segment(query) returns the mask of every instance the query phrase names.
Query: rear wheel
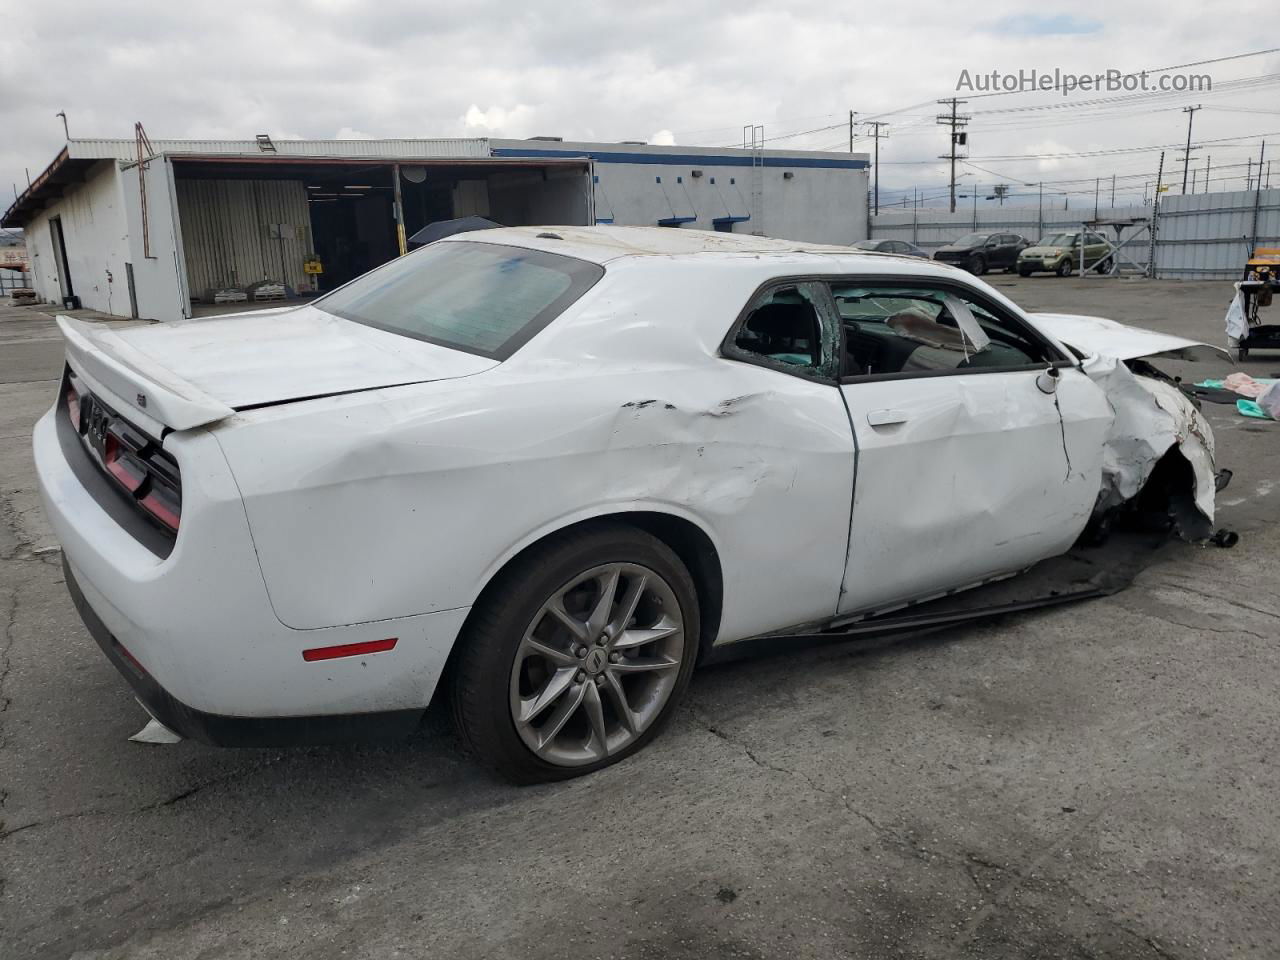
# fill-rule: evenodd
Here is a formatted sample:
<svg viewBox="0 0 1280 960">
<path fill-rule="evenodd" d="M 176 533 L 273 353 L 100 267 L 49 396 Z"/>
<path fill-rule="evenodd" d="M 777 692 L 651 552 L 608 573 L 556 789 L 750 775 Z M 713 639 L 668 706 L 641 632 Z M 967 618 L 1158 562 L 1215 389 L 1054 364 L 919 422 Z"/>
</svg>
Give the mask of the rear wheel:
<svg viewBox="0 0 1280 960">
<path fill-rule="evenodd" d="M 1027 267 L 1018 267 L 1017 271 L 1020 276 L 1025 278 L 1030 276 L 1033 272 L 1031 268 Z"/>
<path fill-rule="evenodd" d="M 574 777 L 617 762 L 647 744 L 669 720 L 689 682 L 697 652 L 698 604 L 693 580 L 675 553 L 651 535 L 618 523 L 552 538 L 519 560 L 487 589 L 467 628 L 454 672 L 454 712 L 464 739 L 480 757 L 514 782 L 529 783 Z"/>
</svg>

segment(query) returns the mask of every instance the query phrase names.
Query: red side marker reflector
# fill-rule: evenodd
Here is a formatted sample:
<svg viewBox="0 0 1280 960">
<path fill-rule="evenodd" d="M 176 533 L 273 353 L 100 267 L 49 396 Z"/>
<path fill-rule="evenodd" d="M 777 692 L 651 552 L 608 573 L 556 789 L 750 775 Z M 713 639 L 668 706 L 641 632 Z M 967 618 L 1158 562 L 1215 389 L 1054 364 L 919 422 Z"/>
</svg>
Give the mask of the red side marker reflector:
<svg viewBox="0 0 1280 960">
<path fill-rule="evenodd" d="M 398 638 L 393 637 L 384 639 L 308 649 L 303 651 L 303 659 L 308 662 L 315 661 L 356 656 L 388 651 L 394 648 L 398 642 Z"/>
</svg>

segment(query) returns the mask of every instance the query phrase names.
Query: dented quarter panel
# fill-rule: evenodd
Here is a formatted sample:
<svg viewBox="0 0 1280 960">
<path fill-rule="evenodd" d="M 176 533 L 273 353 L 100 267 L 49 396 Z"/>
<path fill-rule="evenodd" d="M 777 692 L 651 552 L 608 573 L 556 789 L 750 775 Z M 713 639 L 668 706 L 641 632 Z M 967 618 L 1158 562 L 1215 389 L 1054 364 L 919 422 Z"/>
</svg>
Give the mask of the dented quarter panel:
<svg viewBox="0 0 1280 960">
<path fill-rule="evenodd" d="M 745 257 L 711 273 L 677 260 L 664 268 L 660 287 L 649 271 L 617 263 L 599 290 L 500 367 L 474 376 L 242 413 L 213 428 L 240 486 L 271 603 L 280 621 L 304 629 L 469 606 L 496 571 L 524 547 L 557 529 L 590 517 L 644 510 L 678 515 L 701 527 L 717 548 L 723 569 L 724 608 L 720 637 L 733 639 L 834 614 L 845 560 L 854 465 L 853 438 L 837 387 L 718 357 L 719 340 L 772 265 Z M 271 459 L 285 450 L 292 468 L 281 472 Z M 648 321 L 655 311 L 666 311 L 661 328 Z"/>
</svg>

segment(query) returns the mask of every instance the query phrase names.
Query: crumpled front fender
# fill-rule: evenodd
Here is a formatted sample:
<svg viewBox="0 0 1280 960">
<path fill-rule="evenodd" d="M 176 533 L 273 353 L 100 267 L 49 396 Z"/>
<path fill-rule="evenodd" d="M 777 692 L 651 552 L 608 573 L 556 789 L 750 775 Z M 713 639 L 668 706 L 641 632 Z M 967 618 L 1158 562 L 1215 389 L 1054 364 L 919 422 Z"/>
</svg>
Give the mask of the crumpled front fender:
<svg viewBox="0 0 1280 960">
<path fill-rule="evenodd" d="M 1204 524 L 1195 524 L 1195 534 L 1184 528 L 1179 531 L 1185 536 L 1209 535 L 1204 532 L 1214 521 L 1216 486 L 1214 440 L 1211 428 L 1190 399 L 1173 383 L 1133 372 L 1124 362 L 1112 357 L 1094 356 L 1084 363 L 1083 369 L 1106 393 L 1116 415 L 1104 443 L 1101 487 L 1094 511 L 1095 516 L 1114 509 L 1135 498 L 1150 479 L 1160 461 L 1175 448 L 1191 466 L 1194 487 L 1191 493 L 1196 511 L 1203 517 Z"/>
</svg>

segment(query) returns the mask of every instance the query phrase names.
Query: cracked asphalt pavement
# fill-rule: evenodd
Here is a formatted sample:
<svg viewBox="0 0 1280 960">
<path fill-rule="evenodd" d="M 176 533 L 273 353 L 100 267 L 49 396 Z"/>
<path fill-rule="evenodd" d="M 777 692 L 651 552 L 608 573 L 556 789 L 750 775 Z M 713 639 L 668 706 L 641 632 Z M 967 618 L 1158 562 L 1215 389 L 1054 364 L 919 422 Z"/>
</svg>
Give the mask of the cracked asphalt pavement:
<svg viewBox="0 0 1280 960">
<path fill-rule="evenodd" d="M 1112 597 L 888 643 L 841 644 L 711 667 L 695 675 L 687 704 L 665 736 L 637 757 L 581 781 L 522 789 L 496 781 L 466 757 L 438 715 L 412 740 L 374 746 L 228 751 L 187 743 L 153 747 L 127 742 L 146 717 L 80 625 L 62 582 L 60 559 L 35 494 L 28 434 L 52 398 L 62 353 L 50 318 L 29 307 L 0 310 L 0 956 L 18 958 L 570 957 L 1271 958 L 1280 955 L 1280 750 L 1280 489 L 1280 424 L 1243 420 L 1232 407 L 1205 404 L 1233 483 L 1220 497 L 1220 523 L 1242 534 L 1235 550 L 1167 544 L 1131 588 Z M 998 277 L 992 281 L 1028 308 L 1100 314 L 1220 343 L 1230 284 Z M 1256 356 L 1243 367 L 1254 375 L 1280 370 L 1280 354 Z"/>
</svg>

